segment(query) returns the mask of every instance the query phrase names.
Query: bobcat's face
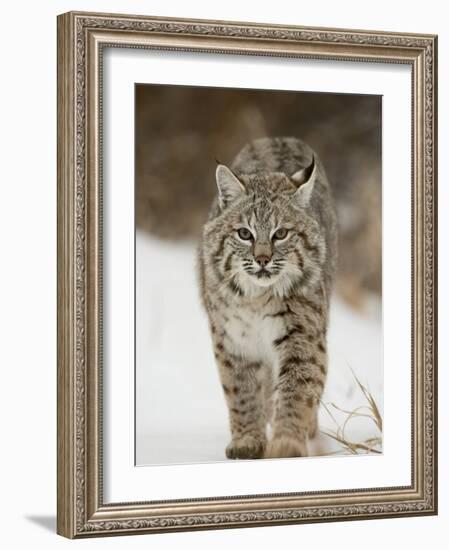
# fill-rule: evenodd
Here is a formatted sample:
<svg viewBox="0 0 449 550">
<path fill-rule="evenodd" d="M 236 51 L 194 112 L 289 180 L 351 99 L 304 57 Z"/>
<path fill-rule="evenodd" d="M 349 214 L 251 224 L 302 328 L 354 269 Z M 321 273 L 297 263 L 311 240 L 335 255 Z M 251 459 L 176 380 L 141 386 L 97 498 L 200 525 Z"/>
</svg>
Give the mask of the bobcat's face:
<svg viewBox="0 0 449 550">
<path fill-rule="evenodd" d="M 273 287 L 273 291 L 280 296 L 285 296 L 294 285 L 311 283 L 320 277 L 325 254 L 324 241 L 317 222 L 310 217 L 305 206 L 297 196 L 298 187 L 285 174 L 271 174 L 265 177 L 241 176 L 242 192 L 237 194 L 229 204 L 222 204 L 222 212 L 215 222 L 210 238 L 221 244 L 221 252 L 216 258 L 216 268 L 224 285 L 228 284 L 235 293 L 251 295 L 259 288 Z"/>
<path fill-rule="evenodd" d="M 317 225 L 302 209 L 294 209 L 289 203 L 289 196 L 270 199 L 253 200 L 241 213 L 237 220 L 228 226 L 225 249 L 227 253 L 224 263 L 230 276 L 234 276 L 236 283 L 243 289 L 250 290 L 250 286 L 263 287 L 274 286 L 278 294 L 283 295 L 296 284 L 320 277 L 323 258 L 322 241 Z"/>
</svg>

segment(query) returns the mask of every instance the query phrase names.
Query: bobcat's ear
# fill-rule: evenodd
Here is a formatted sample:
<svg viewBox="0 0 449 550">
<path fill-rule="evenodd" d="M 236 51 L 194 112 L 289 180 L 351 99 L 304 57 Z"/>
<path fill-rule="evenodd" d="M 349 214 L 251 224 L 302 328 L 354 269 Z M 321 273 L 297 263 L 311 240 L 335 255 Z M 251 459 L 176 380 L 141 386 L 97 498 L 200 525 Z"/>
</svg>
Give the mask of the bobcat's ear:
<svg viewBox="0 0 449 550">
<path fill-rule="evenodd" d="M 219 195 L 219 204 L 222 209 L 232 202 L 243 193 L 245 193 L 245 188 L 241 182 L 233 172 L 229 168 L 222 164 L 218 164 L 216 171 L 216 179 Z"/>
<path fill-rule="evenodd" d="M 310 164 L 310 165 L 299 170 L 291 176 L 291 179 L 298 187 L 297 191 L 295 191 L 294 196 L 297 201 L 302 207 L 306 207 L 309 205 L 317 175 L 317 169 L 314 155 Z"/>
</svg>

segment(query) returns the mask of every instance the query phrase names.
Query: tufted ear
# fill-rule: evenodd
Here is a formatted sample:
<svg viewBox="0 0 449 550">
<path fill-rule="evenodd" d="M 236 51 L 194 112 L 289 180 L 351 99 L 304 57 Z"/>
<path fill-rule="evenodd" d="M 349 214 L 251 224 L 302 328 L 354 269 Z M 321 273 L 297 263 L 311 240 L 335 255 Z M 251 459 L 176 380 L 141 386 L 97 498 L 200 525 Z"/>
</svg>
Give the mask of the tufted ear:
<svg viewBox="0 0 449 550">
<path fill-rule="evenodd" d="M 291 180 L 298 186 L 298 188 L 294 195 L 300 206 L 305 207 L 309 205 L 314 187 L 317 176 L 317 169 L 314 155 L 310 164 L 310 165 L 297 171 L 296 173 L 291 176 Z"/>
<path fill-rule="evenodd" d="M 216 179 L 219 195 L 220 208 L 224 208 L 239 197 L 241 194 L 245 193 L 245 188 L 242 183 L 234 173 L 229 168 L 222 164 L 218 164 L 216 171 Z"/>
</svg>

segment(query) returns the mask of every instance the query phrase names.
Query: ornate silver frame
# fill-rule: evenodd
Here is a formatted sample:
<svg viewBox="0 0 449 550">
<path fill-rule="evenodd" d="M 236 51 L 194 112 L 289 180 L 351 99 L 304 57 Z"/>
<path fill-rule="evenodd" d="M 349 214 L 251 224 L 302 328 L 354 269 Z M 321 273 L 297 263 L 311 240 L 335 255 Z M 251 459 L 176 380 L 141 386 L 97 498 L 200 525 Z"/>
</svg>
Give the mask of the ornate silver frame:
<svg viewBox="0 0 449 550">
<path fill-rule="evenodd" d="M 57 533 L 72 538 L 103 535 L 219 528 L 437 514 L 437 377 L 437 286 L 436 171 L 437 37 L 427 35 L 280 26 L 230 22 L 182 20 L 135 16 L 70 12 L 58 17 L 58 520 Z M 161 502 L 104 504 L 102 496 L 102 386 L 102 265 L 101 236 L 102 228 L 101 131 L 101 64 L 103 48 L 107 46 L 277 56 L 283 56 L 409 64 L 412 69 L 413 178 L 412 223 L 412 326 L 412 484 L 406 487 L 296 494 L 227 497 Z"/>
</svg>

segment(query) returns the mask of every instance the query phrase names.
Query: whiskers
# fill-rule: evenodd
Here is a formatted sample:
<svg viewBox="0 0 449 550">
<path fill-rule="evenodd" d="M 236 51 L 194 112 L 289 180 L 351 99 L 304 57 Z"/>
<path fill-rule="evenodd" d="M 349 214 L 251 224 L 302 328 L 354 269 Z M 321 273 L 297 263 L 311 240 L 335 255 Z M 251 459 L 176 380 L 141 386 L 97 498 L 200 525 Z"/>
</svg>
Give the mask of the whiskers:
<svg viewBox="0 0 449 550">
<path fill-rule="evenodd" d="M 296 286 L 303 277 L 303 272 L 293 260 L 286 255 L 273 257 L 267 267 L 262 270 L 252 257 L 239 258 L 238 261 L 234 256 L 234 261 L 226 268 L 221 270 L 221 279 L 216 288 L 216 292 L 221 292 L 232 291 L 235 295 L 236 289 L 240 289 L 246 298 L 257 297 L 262 293 L 268 292 L 280 298 L 287 297 L 292 288 Z"/>
<path fill-rule="evenodd" d="M 246 273 L 253 274 L 255 273 L 256 268 L 255 268 L 253 260 L 249 259 L 244 259 L 242 262 L 243 269 Z"/>
<path fill-rule="evenodd" d="M 280 258 L 278 259 L 272 260 L 272 267 L 270 268 L 270 272 L 276 275 L 278 275 L 284 267 L 286 263 L 286 262 L 285 258 Z"/>
<path fill-rule="evenodd" d="M 286 261 L 284 258 L 280 258 L 271 261 L 271 265 L 265 268 L 266 272 L 271 275 L 279 274 L 282 269 L 285 265 Z M 255 263 L 253 259 L 243 259 L 242 262 L 243 271 L 248 274 L 252 275 L 256 275 L 260 271 L 260 267 Z"/>
</svg>

